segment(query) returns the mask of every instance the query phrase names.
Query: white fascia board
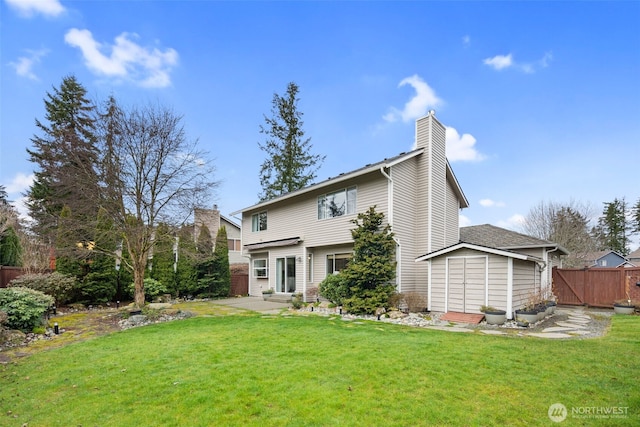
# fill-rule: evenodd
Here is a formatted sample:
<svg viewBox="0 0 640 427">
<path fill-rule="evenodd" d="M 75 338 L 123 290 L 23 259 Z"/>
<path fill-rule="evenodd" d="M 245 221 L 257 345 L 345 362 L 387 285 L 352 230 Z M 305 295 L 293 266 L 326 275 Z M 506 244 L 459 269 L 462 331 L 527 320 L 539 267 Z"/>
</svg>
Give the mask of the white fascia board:
<svg viewBox="0 0 640 427">
<path fill-rule="evenodd" d="M 421 256 L 415 259 L 415 262 L 425 261 L 460 249 L 467 249 L 476 250 L 481 252 L 493 254 L 521 260 L 536 260 L 539 258 L 531 256 L 494 248 L 492 248 L 465 243 L 459 243 L 432 253 Z"/>
</svg>

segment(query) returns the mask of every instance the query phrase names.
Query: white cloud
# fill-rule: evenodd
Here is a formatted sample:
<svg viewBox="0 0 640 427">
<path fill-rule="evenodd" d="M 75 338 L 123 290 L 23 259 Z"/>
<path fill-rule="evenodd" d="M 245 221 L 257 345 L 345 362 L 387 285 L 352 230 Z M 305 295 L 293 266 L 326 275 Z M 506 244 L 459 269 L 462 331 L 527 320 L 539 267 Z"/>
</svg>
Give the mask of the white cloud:
<svg viewBox="0 0 640 427">
<path fill-rule="evenodd" d="M 514 68 L 528 74 L 533 74 L 539 69 L 548 67 L 553 57 L 551 52 L 546 52 L 542 58 L 536 61 L 528 63 L 522 63 L 514 61 L 512 54 L 504 55 L 497 55 L 491 58 L 487 58 L 483 60 L 483 63 L 497 70 L 501 70 L 507 68 Z"/>
<path fill-rule="evenodd" d="M 497 226 L 504 228 L 511 229 L 521 229 L 521 228 L 525 221 L 525 217 L 520 214 L 515 214 L 505 220 L 498 221 Z"/>
<path fill-rule="evenodd" d="M 464 134 L 461 136 L 455 128 L 447 126 L 446 129 L 446 155 L 449 161 L 453 162 L 458 161 L 469 161 L 476 162 L 484 160 L 486 157 L 477 151 L 475 147 L 476 140 L 471 134 Z"/>
<path fill-rule="evenodd" d="M 390 111 L 382 117 L 387 122 L 397 122 L 400 118 L 404 122 L 409 122 L 425 115 L 429 109 L 441 104 L 442 100 L 438 98 L 434 90 L 417 74 L 404 79 L 399 83 L 398 87 L 402 87 L 406 85 L 410 85 L 415 89 L 416 93 L 405 105 L 403 110 L 399 110 L 395 107 L 391 107 Z"/>
<path fill-rule="evenodd" d="M 464 215 L 463 214 L 459 214 L 459 227 L 463 227 L 470 226 L 472 223 L 470 219 Z"/>
<path fill-rule="evenodd" d="M 35 81 L 39 80 L 33 70 L 33 67 L 40 62 L 40 58 L 47 54 L 49 52 L 44 49 L 36 51 L 27 50 L 28 56 L 23 56 L 18 58 L 16 62 L 11 62 L 8 64 L 14 68 L 18 76 L 25 77 Z"/>
<path fill-rule="evenodd" d="M 481 199 L 479 202 L 480 205 L 484 207 L 504 207 L 506 203 L 502 202 L 498 202 L 491 199 Z"/>
<path fill-rule="evenodd" d="M 116 37 L 114 45 L 104 45 L 94 40 L 92 33 L 88 30 L 81 30 L 74 28 L 66 33 L 65 40 L 68 44 L 81 50 L 88 68 L 97 74 L 132 81 L 144 87 L 165 87 L 171 85 L 170 74 L 172 68 L 178 63 L 178 53 L 171 47 L 163 51 L 157 48 L 148 48 L 139 45 L 132 40 L 139 37 L 135 34 L 123 33 Z M 109 57 L 103 53 L 110 50 Z"/>
<path fill-rule="evenodd" d="M 58 0 L 5 0 L 6 4 L 18 12 L 21 16 L 30 17 L 37 13 L 40 13 L 46 16 L 55 17 L 59 15 L 65 11 L 65 9 Z"/>
<path fill-rule="evenodd" d="M 14 177 L 10 183 L 5 186 L 6 191 L 9 195 L 23 192 L 27 190 L 32 184 L 35 178 L 34 174 L 27 175 L 23 173 L 17 173 Z"/>
<path fill-rule="evenodd" d="M 507 55 L 497 55 L 491 58 L 484 59 L 483 63 L 497 70 L 501 70 L 509 67 L 513 65 L 512 57 L 512 53 Z"/>
</svg>

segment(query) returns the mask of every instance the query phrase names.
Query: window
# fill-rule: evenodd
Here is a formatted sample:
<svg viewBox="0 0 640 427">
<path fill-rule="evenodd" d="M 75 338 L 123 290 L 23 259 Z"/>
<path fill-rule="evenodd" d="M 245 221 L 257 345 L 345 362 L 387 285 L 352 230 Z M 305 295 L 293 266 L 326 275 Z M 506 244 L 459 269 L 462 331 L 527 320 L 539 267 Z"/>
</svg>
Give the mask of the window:
<svg viewBox="0 0 640 427">
<path fill-rule="evenodd" d="M 254 260 L 253 261 L 253 276 L 256 278 L 268 278 L 268 274 L 267 259 L 256 259 Z"/>
<path fill-rule="evenodd" d="M 353 254 L 347 253 L 341 254 L 335 254 L 327 255 L 327 275 L 335 274 L 344 269 L 348 264 Z"/>
<path fill-rule="evenodd" d="M 228 239 L 228 247 L 229 251 L 241 251 L 241 240 L 239 239 Z"/>
<path fill-rule="evenodd" d="M 252 215 L 252 231 L 254 232 L 267 230 L 267 213 L 268 212 L 264 211 Z"/>
<path fill-rule="evenodd" d="M 356 187 L 354 186 L 339 191 L 319 196 L 317 204 L 318 206 L 318 219 L 323 219 L 336 217 L 355 213 L 356 209 Z"/>
</svg>

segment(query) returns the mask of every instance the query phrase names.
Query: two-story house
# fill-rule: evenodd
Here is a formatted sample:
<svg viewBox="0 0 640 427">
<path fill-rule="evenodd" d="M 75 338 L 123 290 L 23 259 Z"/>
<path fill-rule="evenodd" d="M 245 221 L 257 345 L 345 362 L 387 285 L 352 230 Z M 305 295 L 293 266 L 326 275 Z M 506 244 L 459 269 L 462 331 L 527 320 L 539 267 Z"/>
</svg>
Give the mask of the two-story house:
<svg viewBox="0 0 640 427">
<path fill-rule="evenodd" d="M 383 212 L 395 235 L 397 265 L 396 280 L 398 292 L 419 291 L 426 293 L 427 263 L 414 262 L 418 256 L 452 245 L 459 241 L 459 210 L 468 207 L 468 202 L 445 156 L 445 129 L 432 112 L 416 121 L 415 149 L 301 189 L 243 209 L 231 215 L 242 214 L 242 240 L 245 255 L 249 257 L 249 295 L 257 295 L 269 287 L 277 293 L 288 294 L 302 292 L 306 297 L 328 275 L 338 272 L 346 266 L 352 254 L 353 242 L 351 234 L 356 216 L 374 206 L 377 212 Z"/>
</svg>

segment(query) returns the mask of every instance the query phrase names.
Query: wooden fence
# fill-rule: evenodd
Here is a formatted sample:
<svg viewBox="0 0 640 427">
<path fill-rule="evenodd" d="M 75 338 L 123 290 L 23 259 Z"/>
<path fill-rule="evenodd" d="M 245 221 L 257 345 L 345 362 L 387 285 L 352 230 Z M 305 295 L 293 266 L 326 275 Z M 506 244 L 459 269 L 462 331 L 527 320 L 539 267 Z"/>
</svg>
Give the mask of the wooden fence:
<svg viewBox="0 0 640 427">
<path fill-rule="evenodd" d="M 0 288 L 4 288 L 7 287 L 8 283 L 12 280 L 28 272 L 21 267 L 1 266 L 0 264 Z"/>
<path fill-rule="evenodd" d="M 555 266 L 552 273 L 554 293 L 557 299 L 558 304 L 573 305 L 586 305 L 596 307 L 612 307 L 614 301 L 628 298 L 640 300 L 640 268 L 626 268 L 622 267 L 612 268 L 559 269 Z"/>
<path fill-rule="evenodd" d="M 244 296 L 248 295 L 248 274 L 238 274 L 236 273 L 231 275 L 231 284 L 230 289 L 229 296 L 236 296 L 240 295 Z"/>
</svg>

